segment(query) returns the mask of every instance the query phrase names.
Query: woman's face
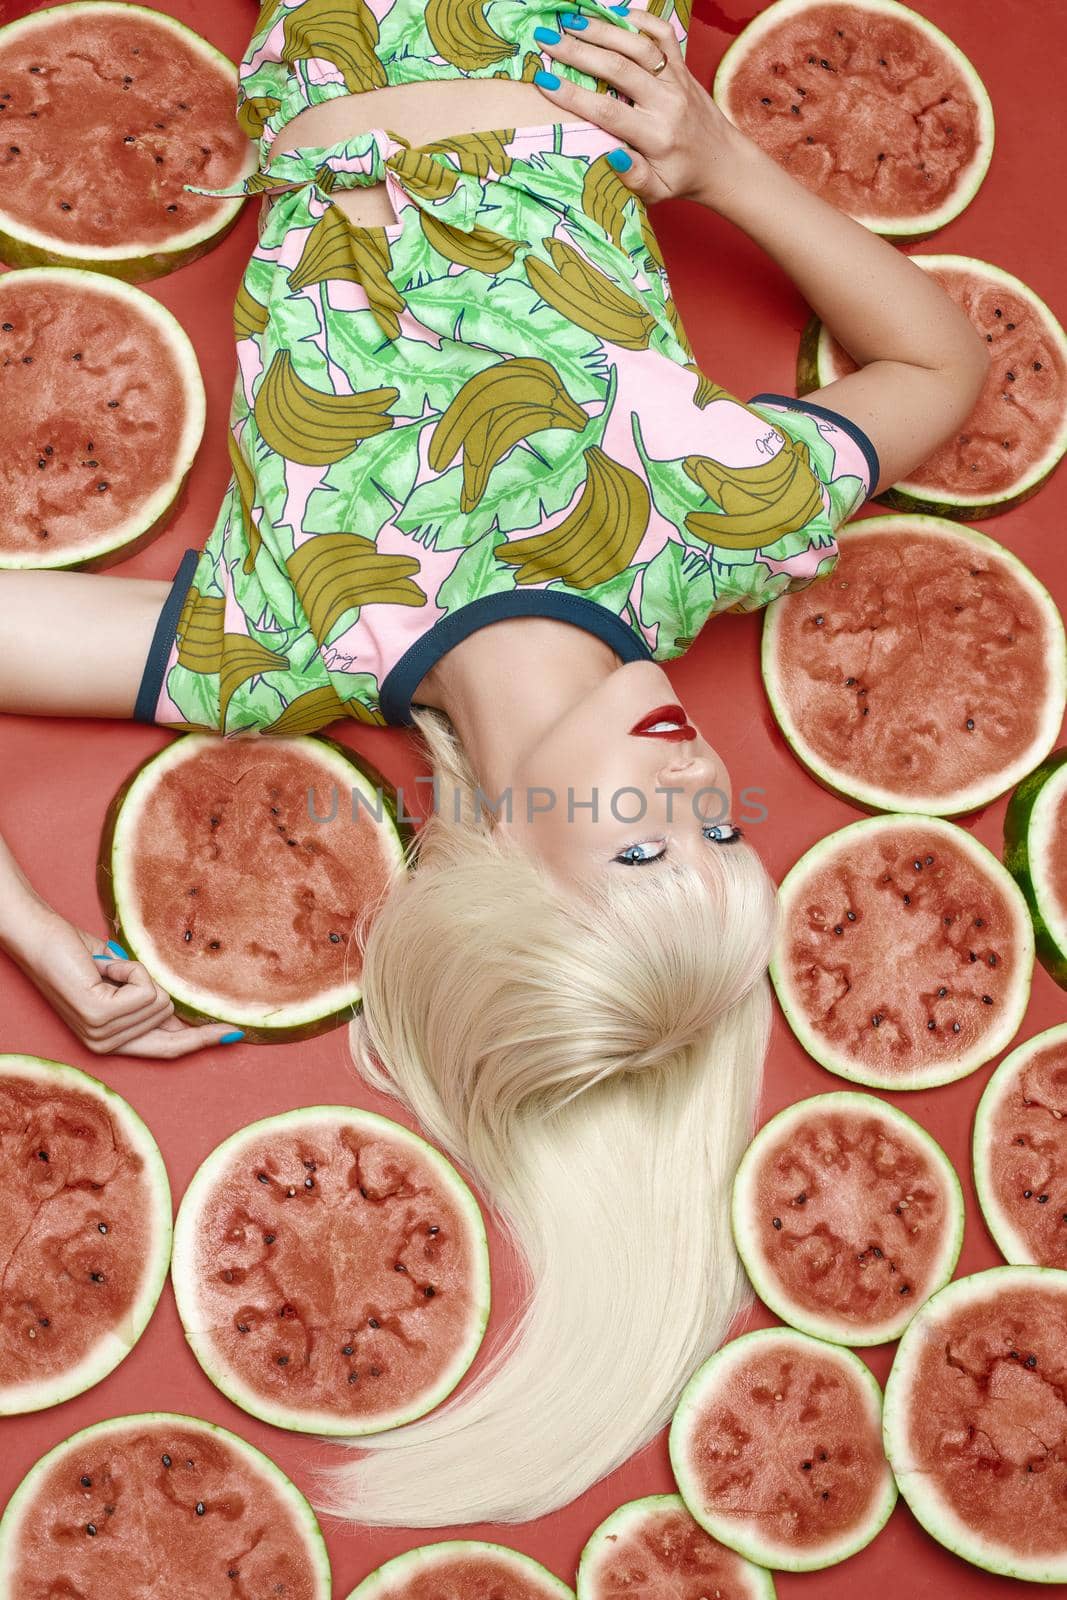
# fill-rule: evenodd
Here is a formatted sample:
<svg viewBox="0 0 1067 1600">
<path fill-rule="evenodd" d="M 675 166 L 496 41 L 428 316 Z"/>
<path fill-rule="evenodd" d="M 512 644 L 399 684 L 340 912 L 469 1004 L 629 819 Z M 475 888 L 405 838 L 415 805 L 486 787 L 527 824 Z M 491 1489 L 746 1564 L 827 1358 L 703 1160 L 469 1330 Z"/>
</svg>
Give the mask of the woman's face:
<svg viewBox="0 0 1067 1600">
<path fill-rule="evenodd" d="M 554 874 L 567 880 L 594 877 L 605 871 L 617 874 L 663 870 L 668 863 L 704 867 L 717 843 L 707 832 L 718 825 L 721 839 L 732 837 L 730 780 L 720 756 L 688 721 L 663 670 L 649 661 L 621 665 L 567 712 L 520 761 L 511 779 L 511 816 L 500 825 L 543 860 Z"/>
</svg>

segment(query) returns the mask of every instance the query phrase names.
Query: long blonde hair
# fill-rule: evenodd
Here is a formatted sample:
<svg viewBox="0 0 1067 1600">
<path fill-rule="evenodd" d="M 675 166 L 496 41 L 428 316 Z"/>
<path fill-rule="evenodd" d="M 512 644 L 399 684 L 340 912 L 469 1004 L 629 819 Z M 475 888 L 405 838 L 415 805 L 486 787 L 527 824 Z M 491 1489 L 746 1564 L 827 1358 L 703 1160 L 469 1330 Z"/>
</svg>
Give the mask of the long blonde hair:
<svg viewBox="0 0 1067 1600">
<path fill-rule="evenodd" d="M 415 872 L 394 888 L 372 924 L 365 948 L 363 1016 L 350 1029 L 354 1056 L 365 1078 L 409 1107 L 432 1140 L 466 1168 L 515 1246 L 528 1276 L 522 1310 L 482 1369 L 433 1414 L 397 1430 L 351 1442 L 363 1453 L 320 1474 L 316 1505 L 361 1523 L 420 1527 L 529 1520 L 565 1505 L 641 1447 L 663 1426 L 694 1367 L 720 1343 L 748 1294 L 728 1224 L 729 1184 L 752 1129 L 770 1020 L 766 968 L 774 921 L 774 888 L 747 845 L 709 848 L 708 872 L 655 868 L 607 881 L 595 897 L 566 892 L 526 853 L 473 814 L 474 777 L 453 734 L 431 713 L 417 714 L 440 783 L 459 785 L 468 803 L 459 822 L 446 807 L 424 825 Z"/>
</svg>

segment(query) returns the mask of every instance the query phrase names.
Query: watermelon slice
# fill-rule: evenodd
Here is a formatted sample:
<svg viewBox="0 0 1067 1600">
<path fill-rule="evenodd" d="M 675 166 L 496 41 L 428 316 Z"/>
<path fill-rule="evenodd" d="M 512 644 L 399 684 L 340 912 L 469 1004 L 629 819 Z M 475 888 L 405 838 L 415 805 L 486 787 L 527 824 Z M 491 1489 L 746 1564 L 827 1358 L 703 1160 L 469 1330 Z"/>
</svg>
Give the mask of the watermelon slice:
<svg viewBox="0 0 1067 1600">
<path fill-rule="evenodd" d="M 360 1583 L 347 1600 L 574 1600 L 573 1591 L 532 1558 L 497 1544 L 472 1541 L 450 1541 L 412 1550 L 385 1563 Z"/>
<path fill-rule="evenodd" d="M 454 1389 L 474 1358 L 485 1332 L 490 1302 L 488 1249 L 482 1216 L 472 1193 L 445 1157 L 415 1134 L 381 1116 L 344 1106 L 312 1106 L 253 1123 L 230 1136 L 201 1164 L 182 1201 L 175 1228 L 172 1276 L 180 1316 L 191 1348 L 208 1376 L 235 1404 L 281 1428 L 352 1437 L 398 1426 L 432 1409 Z"/>
<path fill-rule="evenodd" d="M 106 817 L 98 865 L 98 889 L 114 936 L 173 997 L 176 1014 L 190 1020 L 229 1020 L 241 1026 L 249 1043 L 310 1038 L 351 1018 L 361 999 L 360 929 L 401 864 L 409 831 L 397 823 L 395 794 L 379 773 L 348 749 L 324 737 L 239 738 L 194 735 L 178 738 L 139 766 L 114 797 Z"/>
<path fill-rule="evenodd" d="M 37 1461 L 13 1495 L 0 1522 L 0 1600 L 30 1600 L 30 1596 L 69 1600 L 92 1596 L 117 1600 L 165 1593 L 197 1600 L 215 1597 L 285 1596 L 285 1600 L 331 1600 L 331 1569 L 318 1523 L 306 1499 L 272 1461 L 241 1438 L 201 1419 L 170 1413 L 145 1413 L 104 1420 L 73 1434 Z"/>
<path fill-rule="evenodd" d="M 973 1162 L 976 1189 L 985 1220 L 1002 1254 L 1009 1262 L 1067 1269 L 1067 1025 L 1058 1026 L 1031 1038 L 1004 1059 L 990 1079 L 978 1105 L 973 1134 Z"/>
<path fill-rule="evenodd" d="M 985 177 L 993 151 L 994 121 L 991 101 L 971 62 L 928 18 L 892 0 L 777 0 L 754 18 L 725 51 L 715 76 L 712 95 L 723 113 L 802 183 L 874 231 L 900 241 L 924 238 L 956 217 L 970 203 Z"/>
<path fill-rule="evenodd" d="M 244 199 L 212 199 L 186 192 L 186 183 L 215 188 L 229 185 L 252 170 L 255 152 L 235 121 L 237 74 L 233 64 L 191 29 L 155 9 L 107 0 L 91 0 L 37 11 L 0 29 L 0 105 L 3 109 L 3 183 L 0 192 L 0 259 L 12 266 L 52 264 L 93 268 L 134 282 L 154 278 L 194 260 L 213 247 L 235 223 Z"/>
<path fill-rule="evenodd" d="M 925 1304 L 902 1337 L 888 1378 L 885 1403 L 885 1445 L 901 1491 L 917 1519 L 935 1539 L 970 1563 L 1009 1577 L 1047 1584 L 1067 1582 L 1067 1273 L 1034 1267 L 999 1267 L 952 1282 Z"/>
<path fill-rule="evenodd" d="M 1005 817 L 1004 862 L 1022 888 L 1033 918 L 1038 954 L 1047 971 L 1060 986 L 1067 988 L 1067 747 L 1057 751 L 1019 784 L 1010 802 Z"/>
<path fill-rule="evenodd" d="M 964 1198 L 953 1167 L 938 1143 L 905 1113 L 870 1095 L 844 1091 L 812 1097 L 784 1109 L 763 1127 L 739 1164 L 733 1191 L 732 1222 L 737 1249 L 757 1294 L 774 1313 L 799 1330 L 849 1346 L 878 1344 L 898 1337 L 924 1300 L 951 1277 L 961 1249 L 964 1223 Z"/>
<path fill-rule="evenodd" d="M 864 519 L 840 533 L 841 561 L 825 580 L 766 608 L 761 669 L 772 711 L 794 754 L 814 777 L 832 791 L 873 809 L 953 816 L 973 811 L 1002 793 L 1048 755 L 1059 733 L 1067 699 L 1067 642 L 1061 617 L 1049 593 L 1018 558 L 983 534 L 925 515 Z M 936 673 L 936 694 L 931 694 L 931 669 Z"/>
<path fill-rule="evenodd" d="M 984 260 L 954 255 L 911 256 L 967 314 L 990 347 L 990 368 L 977 406 L 961 431 L 945 442 L 906 478 L 876 498 L 894 508 L 975 520 L 997 515 L 1031 497 L 1043 486 L 1067 450 L 1067 334 L 1045 302 L 1020 279 Z M 797 392 L 803 395 L 856 371 L 857 365 L 816 317 L 804 328 L 798 353 Z"/>
<path fill-rule="evenodd" d="M 870 1543 L 887 1521 L 896 1501 L 896 1488 L 883 1453 L 881 1438 L 881 1391 L 869 1370 L 854 1353 L 789 1329 L 773 1328 L 751 1332 L 726 1344 L 698 1369 L 682 1394 L 669 1434 L 670 1459 L 681 1496 L 696 1521 L 713 1537 L 756 1564 L 797 1572 L 821 1569 L 844 1560 Z"/>
<path fill-rule="evenodd" d="M 3 1266 L 0 1299 L 0 1416 L 29 1412 L 58 1404 L 98 1383 L 128 1355 L 152 1316 L 165 1280 L 171 1247 L 171 1200 L 166 1171 L 156 1141 L 130 1104 L 103 1083 L 68 1065 L 24 1055 L 0 1055 L 0 1262 Z"/>
<path fill-rule="evenodd" d="M 0 524 L 0 568 L 102 568 L 125 559 L 154 539 L 171 516 L 201 441 L 205 419 L 205 392 L 193 346 L 174 316 L 145 292 L 90 272 L 44 267 L 0 275 L 0 395 L 5 421 L 5 450 L 0 472 L 5 514 Z"/>
<path fill-rule="evenodd" d="M 1033 934 L 1022 893 L 995 857 L 965 831 L 943 820 L 919 816 L 884 816 L 849 824 L 813 846 L 787 874 L 780 888 L 781 927 L 770 972 L 786 1020 L 805 1049 L 832 1073 L 881 1089 L 919 1089 L 956 1080 L 976 1070 L 1008 1044 L 1019 1027 L 1028 1002 L 1034 961 Z"/>
<path fill-rule="evenodd" d="M 678 1495 L 653 1495 L 621 1505 L 593 1533 L 582 1552 L 577 1580 L 577 1600 L 708 1600 L 712 1595 L 727 1600 L 775 1600 L 776 1591 L 771 1574 L 718 1543 L 699 1527 Z"/>
</svg>

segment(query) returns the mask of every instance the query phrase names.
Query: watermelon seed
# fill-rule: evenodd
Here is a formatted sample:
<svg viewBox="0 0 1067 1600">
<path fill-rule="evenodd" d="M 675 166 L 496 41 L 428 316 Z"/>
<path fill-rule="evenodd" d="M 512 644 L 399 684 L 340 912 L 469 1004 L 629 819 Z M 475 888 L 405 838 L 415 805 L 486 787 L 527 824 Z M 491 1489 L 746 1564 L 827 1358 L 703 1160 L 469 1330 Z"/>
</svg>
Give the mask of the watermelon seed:
<svg viewBox="0 0 1067 1600">
<path fill-rule="evenodd" d="M 819 1453 L 819 1458 L 822 1462 L 828 1460 L 828 1456 L 827 1452 L 823 1451 Z"/>
<path fill-rule="evenodd" d="M 194 1461 L 187 1458 L 186 1463 L 185 1463 L 188 1468 L 192 1468 L 194 1465 Z"/>
<path fill-rule="evenodd" d="M 354 1352 L 354 1347 L 347 1343 L 342 1349 L 342 1354 L 347 1357 L 350 1357 Z"/>
<path fill-rule="evenodd" d="M 819 614 L 815 616 L 814 621 L 816 626 L 822 626 L 824 622 L 824 614 Z"/>
<path fill-rule="evenodd" d="M 902 898 L 905 905 L 911 905 L 911 896 L 905 893 Z"/>
<path fill-rule="evenodd" d="M 132 76 L 124 75 L 123 79 L 123 83 L 127 86 L 133 82 Z"/>
<path fill-rule="evenodd" d="M 761 97 L 761 103 L 765 105 L 771 104 L 770 97 L 763 96 L 765 97 Z"/>
<path fill-rule="evenodd" d="M 944 998 L 948 992 L 946 986 L 941 986 L 938 990 L 938 997 Z"/>
<path fill-rule="evenodd" d="M 1033 370 L 1038 371 L 1042 370 L 1042 363 L 1037 361 L 1033 362 Z"/>
<path fill-rule="evenodd" d="M 98 1283 L 102 1283 L 106 1281 L 104 1273 L 93 1272 L 89 1274 L 91 1281 Z"/>
<path fill-rule="evenodd" d="M 847 920 L 855 922 L 856 918 L 856 914 L 851 910 L 846 913 Z"/>
<path fill-rule="evenodd" d="M 914 870 L 918 871 L 922 870 L 922 862 L 917 859 L 913 862 Z"/>
<path fill-rule="evenodd" d="M 1009 1353 L 1009 1358 L 1015 1360 L 1019 1360 L 1018 1352 L 1012 1349 Z"/>
<path fill-rule="evenodd" d="M 1027 1190 L 1023 1191 L 1023 1197 L 1028 1199 L 1032 1197 L 1033 1190 Z"/>
<path fill-rule="evenodd" d="M 806 141 L 809 145 L 815 142 L 813 136 L 809 135 L 806 137 Z"/>
<path fill-rule="evenodd" d="M 843 926 L 839 924 L 840 925 L 835 925 L 834 930 L 835 935 L 843 935 Z"/>
<path fill-rule="evenodd" d="M 1008 381 L 1015 382 L 1016 374 L 1012 371 L 1008 371 L 1006 375 Z"/>
<path fill-rule="evenodd" d="M 218 950 L 220 947 L 220 942 L 217 940 L 213 940 L 209 942 L 209 948 Z"/>
<path fill-rule="evenodd" d="M 170 1468 L 172 1464 L 171 1457 L 167 1454 L 163 1454 L 161 1458 L 163 1464 L 165 1468 Z"/>
<path fill-rule="evenodd" d="M 1032 1369 L 1036 1368 L 1037 1362 L 1036 1356 L 1032 1354 L 1026 1358 L 1025 1366 Z"/>
<path fill-rule="evenodd" d="M 903 1284 L 898 1292 L 902 1295 L 906 1295 L 910 1293 L 910 1286 L 906 1284 Z"/>
<path fill-rule="evenodd" d="M 795 1197 L 795 1204 L 806 1204 L 807 1194 L 802 1192 Z"/>
<path fill-rule="evenodd" d="M 845 680 L 845 687 L 851 687 L 855 685 L 856 681 L 855 677 L 850 677 Z"/>
<path fill-rule="evenodd" d="M 2 325 L 3 331 L 12 331 L 14 325 L 10 322 L 4 322 Z"/>
<path fill-rule="evenodd" d="M 269 1183 L 269 1176 L 265 1172 L 257 1173 L 257 1180 L 262 1183 Z"/>
<path fill-rule="evenodd" d="M 249 1332 L 249 1325 L 244 1323 L 237 1323 L 237 1331 L 243 1334 Z"/>
<path fill-rule="evenodd" d="M 872 1247 L 874 1255 L 879 1259 L 883 1258 L 883 1253 L 879 1247 Z"/>
<path fill-rule="evenodd" d="M 205 1507 L 204 1503 L 198 1501 L 195 1508 L 195 1512 L 197 1516 L 203 1516 L 205 1513 Z"/>
<path fill-rule="evenodd" d="M 984 920 L 980 918 L 976 918 L 973 926 L 980 928 L 985 925 Z"/>
<path fill-rule="evenodd" d="M 998 308 L 994 310 L 994 316 L 999 319 L 1003 314 L 1001 309 Z"/>
<path fill-rule="evenodd" d="M 154 123 L 154 127 L 158 129 L 163 129 L 165 125 L 163 122 L 158 121 Z"/>
<path fill-rule="evenodd" d="M 20 147 L 14 145 L 9 146 L 10 153 L 17 155 L 20 154 Z"/>
<path fill-rule="evenodd" d="M 239 1574 L 239 1569 L 233 1568 L 227 1570 L 227 1576 L 232 1579 L 237 1577 Z"/>
<path fill-rule="evenodd" d="M 284 1366 L 288 1364 L 289 1358 L 287 1355 L 279 1355 L 276 1359 L 278 1366 Z"/>
<path fill-rule="evenodd" d="M 993 998 L 988 995 L 982 995 L 982 1003 L 989 1005 L 993 1005 Z"/>
<path fill-rule="evenodd" d="M 95 1536 L 98 1531 L 94 1523 L 88 1523 L 86 1526 L 86 1531 L 89 1536 Z"/>
<path fill-rule="evenodd" d="M 331 942 L 335 944 L 341 942 L 340 936 L 332 931 L 329 936 Z"/>
<path fill-rule="evenodd" d="M 187 929 L 184 933 L 183 937 L 185 942 L 190 942 L 192 938 L 192 932 Z"/>
<path fill-rule="evenodd" d="M 936 1031 L 936 1022 L 933 1020 L 929 1020 L 927 1023 L 928 1030 L 932 1031 Z"/>
<path fill-rule="evenodd" d="M 113 409 L 119 407 L 119 401 L 115 400 L 111 400 L 107 402 L 108 409 Z"/>
<path fill-rule="evenodd" d="M 791 108 L 791 113 L 799 115 L 800 107 L 796 104 L 792 104 L 790 110 Z"/>
<path fill-rule="evenodd" d="M 1048 1194 L 1042 1194 L 1037 1197 L 1039 1204 L 1044 1204 L 1048 1202 L 1049 1198 Z"/>
<path fill-rule="evenodd" d="M 822 1500 L 828 1500 L 830 1496 L 830 1492 L 827 1490 L 823 1490 L 821 1496 Z"/>
<path fill-rule="evenodd" d="M 98 492 L 105 492 L 109 487 L 109 483 L 106 481 L 99 481 L 96 486 Z"/>
<path fill-rule="evenodd" d="M 350 1372 L 347 1379 L 348 1383 L 352 1384 L 358 1381 L 358 1372 Z"/>
<path fill-rule="evenodd" d="M 99 1233 L 106 1235 L 109 1232 L 107 1223 L 102 1222 L 97 1224 Z"/>
<path fill-rule="evenodd" d="M 171 213 L 176 212 L 178 208 L 176 204 L 172 203 L 166 206 L 166 211 Z"/>
<path fill-rule="evenodd" d="M 960 1032 L 960 1025 L 957 1021 L 952 1024 L 952 1030 L 955 1034 Z"/>
<path fill-rule="evenodd" d="M 773 1227 L 777 1230 L 781 1230 L 782 1224 L 781 1219 L 776 1217 L 777 1218 L 772 1219 L 772 1223 Z"/>
<path fill-rule="evenodd" d="M 380 1321 L 372 1316 L 368 1321 L 368 1325 L 372 1328 L 377 1329 L 380 1327 Z"/>
<path fill-rule="evenodd" d="M 126 135 L 123 142 L 127 144 L 131 144 L 135 143 L 135 136 L 131 135 Z"/>
<path fill-rule="evenodd" d="M 276 1235 L 272 1233 L 268 1233 L 263 1236 L 264 1243 L 269 1245 L 275 1242 L 276 1239 Z"/>
<path fill-rule="evenodd" d="M 317 1167 L 315 1162 L 309 1159 L 305 1159 L 302 1164 L 307 1169 L 313 1172 L 317 1170 Z"/>
<path fill-rule="evenodd" d="M 875 1013 L 871 1019 L 872 1025 L 877 1028 L 884 1019 L 882 1014 Z"/>
<path fill-rule="evenodd" d="M 879 162 L 883 161 L 885 158 L 885 152 L 879 152 L 877 158 Z"/>
<path fill-rule="evenodd" d="M 40 1326 L 46 1327 L 50 1327 L 50 1319 L 46 1316 L 38 1319 Z"/>
<path fill-rule="evenodd" d="M 975 727 L 975 723 L 973 718 L 968 718 L 966 721 L 966 726 L 969 731 L 973 731 Z"/>
<path fill-rule="evenodd" d="M 811 1470 L 813 1464 L 810 1460 L 802 1462 L 802 1469 L 806 1471 Z"/>
<path fill-rule="evenodd" d="M 1017 1137 L 1014 1142 L 1018 1145 L 1023 1146 L 1025 1145 L 1025 1139 L 1022 1137 Z"/>
<path fill-rule="evenodd" d="M 401 1272 L 406 1272 L 407 1270 L 406 1266 L 403 1263 L 399 1262 L 395 1264 L 394 1270 Z"/>
<path fill-rule="evenodd" d="M 428 1230 L 428 1233 L 432 1236 L 438 1234 L 440 1230 L 439 1225 L 431 1225 Z"/>
<path fill-rule="evenodd" d="M 434 1297 L 436 1292 L 434 1287 L 430 1285 L 427 1285 L 424 1290 L 424 1294 L 426 1298 L 430 1298 Z"/>
<path fill-rule="evenodd" d="M 977 961 L 977 954 L 973 951 L 968 951 L 970 963 L 973 963 Z"/>
<path fill-rule="evenodd" d="M 82 1487 L 91 1487 L 92 1481 L 88 1475 L 83 1475 L 80 1480 Z"/>
<path fill-rule="evenodd" d="M 287 1197 L 294 1197 L 296 1193 L 296 1188 L 291 1186 L 287 1188 Z"/>
<path fill-rule="evenodd" d="M 992 342 L 992 335 L 987 333 L 986 338 L 987 342 Z"/>
<path fill-rule="evenodd" d="M 1014 322 L 1008 322 L 1006 325 L 1007 329 L 1014 330 L 1015 326 L 1016 326 Z"/>
<path fill-rule="evenodd" d="M 39 469 L 44 469 L 48 463 L 43 459 L 39 458 L 37 464 Z"/>
<path fill-rule="evenodd" d="M 157 155 L 154 159 L 156 164 L 163 164 L 165 159 L 161 156 Z"/>
<path fill-rule="evenodd" d="M 304 1181 L 304 1186 L 306 1190 L 310 1190 L 314 1188 L 314 1179 L 309 1175 Z"/>
</svg>

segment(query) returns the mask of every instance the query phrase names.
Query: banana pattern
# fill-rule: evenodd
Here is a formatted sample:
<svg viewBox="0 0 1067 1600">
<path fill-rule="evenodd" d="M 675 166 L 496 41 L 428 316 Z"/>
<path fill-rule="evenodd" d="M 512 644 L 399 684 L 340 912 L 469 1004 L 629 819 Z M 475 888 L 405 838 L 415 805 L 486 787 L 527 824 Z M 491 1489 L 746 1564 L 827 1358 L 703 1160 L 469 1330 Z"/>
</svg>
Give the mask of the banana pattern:
<svg viewBox="0 0 1067 1600">
<path fill-rule="evenodd" d="M 303 465 L 320 466 L 336 463 L 351 453 L 360 442 L 390 429 L 394 423 L 387 410 L 400 396 L 395 386 L 339 395 L 323 393 L 305 382 L 295 371 L 288 349 L 277 350 L 256 394 L 253 412 L 261 438 L 279 455 Z"/>
<path fill-rule="evenodd" d="M 620 575 L 630 564 L 645 535 L 650 518 L 651 498 L 644 479 L 593 445 L 583 452 L 588 473 L 578 503 L 556 528 L 526 539 L 507 541 L 496 549 L 496 559 L 518 566 L 516 585 L 543 584 L 558 579 L 579 590 L 588 590 Z"/>
<path fill-rule="evenodd" d="M 446 61 L 458 67 L 464 72 L 473 72 L 493 65 L 516 54 L 518 46 L 505 40 L 492 29 L 485 18 L 485 0 L 428 0 L 425 10 L 425 25 L 436 52 Z"/>
<path fill-rule="evenodd" d="M 517 442 L 547 428 L 564 428 L 582 432 L 589 422 L 588 414 L 572 400 L 554 368 L 544 359 L 518 357 L 498 363 L 468 379 L 435 426 L 430 436 L 428 460 L 433 471 L 444 471 L 462 449 L 463 465 L 460 511 L 473 512 L 485 492 L 493 468 Z"/>
<path fill-rule="evenodd" d="M 654 316 L 645 309 L 639 296 L 628 294 L 596 267 L 574 246 L 554 236 L 547 236 L 541 240 L 553 263 L 552 268 L 531 252 L 525 259 L 526 275 L 538 296 L 567 318 L 599 338 L 630 351 L 645 350 L 657 325 Z"/>
<path fill-rule="evenodd" d="M 731 467 L 706 456 L 686 456 L 682 470 L 704 494 L 722 507 L 721 514 L 693 512 L 686 515 L 685 527 L 695 538 L 732 549 L 757 549 L 807 525 L 822 508 L 821 486 L 812 468 L 810 452 L 803 440 L 788 441 L 771 461 L 757 466 Z"/>
<path fill-rule="evenodd" d="M 458 133 L 415 147 L 398 134 L 377 128 L 337 146 L 268 155 L 276 132 L 303 107 L 378 84 L 462 75 L 530 80 L 546 61 L 526 44 L 531 24 L 557 18 L 541 0 L 267 0 L 241 79 L 241 124 L 260 140 L 261 166 L 240 192 L 264 197 L 258 243 L 232 307 L 239 362 L 230 420 L 230 481 L 204 550 L 188 552 L 186 588 L 153 719 L 172 728 L 298 735 L 346 718 L 371 727 L 402 718 L 387 683 L 412 646 L 469 603 L 513 596 L 597 630 L 606 614 L 634 637 L 634 653 L 665 661 L 685 650 L 712 611 L 754 608 L 825 573 L 836 560 L 835 531 L 871 489 L 871 457 L 845 420 L 776 395 L 743 404 L 702 370 L 690 347 L 648 212 L 605 160 L 615 141 L 591 122 Z M 339 193 L 386 177 L 406 198 L 392 227 L 356 227 L 337 204 Z M 649 0 L 649 10 L 682 26 L 683 0 Z"/>
</svg>

